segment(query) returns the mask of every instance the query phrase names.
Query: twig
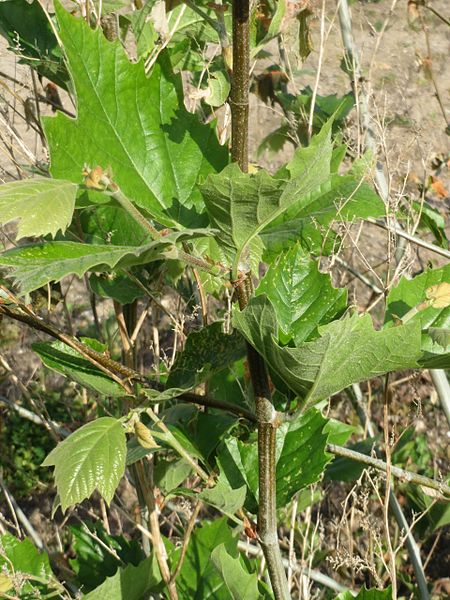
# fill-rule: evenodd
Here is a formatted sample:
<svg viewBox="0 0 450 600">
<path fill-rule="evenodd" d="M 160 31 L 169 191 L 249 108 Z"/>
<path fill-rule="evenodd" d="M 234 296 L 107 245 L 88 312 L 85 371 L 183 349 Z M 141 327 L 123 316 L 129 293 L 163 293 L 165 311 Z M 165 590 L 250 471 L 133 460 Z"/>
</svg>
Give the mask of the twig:
<svg viewBox="0 0 450 600">
<path fill-rule="evenodd" d="M 425 241 L 420 238 L 410 234 L 401 229 L 398 225 L 389 225 L 389 226 L 384 223 L 370 217 L 365 220 L 370 223 L 375 225 L 391 233 L 394 233 L 401 237 L 419 246 L 445 257 L 445 258 L 450 259 L 450 251 Z"/>
<path fill-rule="evenodd" d="M 367 277 L 361 273 L 344 260 L 337 255 L 332 258 L 340 264 L 355 277 L 371 289 L 374 293 L 379 294 L 384 294 L 383 290 L 374 283 Z"/>
<path fill-rule="evenodd" d="M 419 474 L 391 465 L 390 469 L 392 475 L 404 482 L 412 483 L 432 489 L 436 490 L 442 494 L 445 494 L 450 497 L 450 486 L 443 482 L 439 482 L 435 480 Z M 346 458 L 365 464 L 378 470 L 387 473 L 387 464 L 383 460 L 357 452 L 351 449 L 332 444 L 327 444 L 326 450 L 334 455 Z"/>
<path fill-rule="evenodd" d="M 426 2 L 424 5 L 424 6 L 447 25 L 450 27 L 450 20 L 449 20 L 442 15 L 437 11 L 431 5 Z"/>
<path fill-rule="evenodd" d="M 202 506 L 201 501 L 198 501 L 195 507 L 189 520 L 187 528 L 184 536 L 183 543 L 179 559 L 175 569 L 171 577 L 171 581 L 175 582 L 181 570 L 187 551 L 191 535 L 195 526 L 196 520 Z"/>
<path fill-rule="evenodd" d="M 330 577 L 314 569 L 309 568 L 306 572 L 307 576 L 314 581 L 331 589 L 338 593 L 349 591 L 352 595 L 356 595 L 356 593 L 345 586 L 340 584 Z M 238 541 L 238 547 L 240 550 L 257 557 L 263 557 L 262 550 L 252 544 L 242 541 Z M 282 560 L 283 566 L 287 569 L 289 566 L 289 560 L 283 558 Z M 300 573 L 301 569 L 300 565 L 296 564 L 293 568 L 296 573 Z"/>
<path fill-rule="evenodd" d="M 0 396 L 0 402 L 6 405 L 18 413 L 22 417 L 36 424 L 41 425 L 48 429 L 48 422 L 43 419 L 35 413 L 23 407 L 3 396 Z M 64 438 L 71 434 L 67 429 L 62 427 L 57 423 L 55 421 L 51 421 L 52 429 L 57 432 L 57 434 Z"/>
<path fill-rule="evenodd" d="M 149 513 L 149 517 L 150 529 L 152 537 L 153 547 L 162 576 L 165 583 L 171 600 L 178 600 L 178 595 L 175 583 L 171 581 L 170 572 L 167 559 L 167 554 L 161 534 L 159 525 L 158 512 L 155 501 L 153 483 L 151 474 L 145 472 L 144 463 L 139 460 L 135 465 L 135 471 L 137 475 L 141 489 L 142 489 Z"/>
</svg>

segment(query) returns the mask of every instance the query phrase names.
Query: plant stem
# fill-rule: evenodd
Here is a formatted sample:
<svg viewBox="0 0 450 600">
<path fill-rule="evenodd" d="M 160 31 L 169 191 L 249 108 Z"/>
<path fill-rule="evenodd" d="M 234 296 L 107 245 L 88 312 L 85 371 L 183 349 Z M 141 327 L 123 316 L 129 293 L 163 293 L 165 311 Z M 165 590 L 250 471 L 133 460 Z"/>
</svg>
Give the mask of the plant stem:
<svg viewBox="0 0 450 600">
<path fill-rule="evenodd" d="M 248 127 L 249 105 L 249 86 L 250 52 L 249 38 L 250 22 L 250 11 L 249 0 L 233 0 L 233 69 L 230 101 L 232 118 L 232 146 L 231 153 L 233 162 L 237 162 L 243 172 L 248 172 Z"/>
<path fill-rule="evenodd" d="M 247 356 L 254 394 L 258 427 L 259 506 L 258 507 L 258 536 L 265 557 L 274 595 L 276 600 L 289 600 L 290 596 L 287 580 L 278 541 L 276 511 L 276 431 L 280 422 L 271 400 L 271 395 L 266 367 L 263 359 L 251 345 L 247 343 Z M 248 172 L 248 142 L 250 43 L 249 33 L 250 29 L 250 0 L 233 0 L 233 68 L 230 104 L 232 116 L 232 147 L 231 152 L 232 160 L 238 164 L 242 172 Z M 240 310 L 244 309 L 253 293 L 253 285 L 250 273 L 244 273 L 242 278 L 235 282 Z"/>
</svg>

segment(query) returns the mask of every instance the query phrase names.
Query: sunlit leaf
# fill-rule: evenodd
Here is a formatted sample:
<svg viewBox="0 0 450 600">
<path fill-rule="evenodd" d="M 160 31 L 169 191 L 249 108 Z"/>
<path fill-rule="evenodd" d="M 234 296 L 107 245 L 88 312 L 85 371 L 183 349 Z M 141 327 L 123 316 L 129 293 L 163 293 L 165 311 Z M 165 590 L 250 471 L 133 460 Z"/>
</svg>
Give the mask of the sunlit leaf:
<svg viewBox="0 0 450 600">
<path fill-rule="evenodd" d="M 0 186 L 0 224 L 5 224 L 13 220 L 19 219 L 17 239 L 25 237 L 38 236 L 51 234 L 54 238 L 58 231 L 64 232 L 71 221 L 74 209 L 77 186 L 73 183 L 66 181 L 40 177 L 32 179 L 25 179 L 4 184 Z"/>
<path fill-rule="evenodd" d="M 60 498 L 62 511 L 87 498 L 97 489 L 109 505 L 125 469 L 126 447 L 125 431 L 120 422 L 110 417 L 102 417 L 84 425 L 55 447 L 43 462 L 43 466 L 54 466 L 56 484 Z"/>
<path fill-rule="evenodd" d="M 51 157 L 52 176 L 80 183 L 84 165 L 111 167 L 114 179 L 125 195 L 161 223 L 171 226 L 180 223 L 186 226 L 199 223 L 199 215 L 203 210 L 203 203 L 196 185 L 199 178 L 223 168 L 228 160 L 226 148 L 219 145 L 215 132 L 214 124 L 204 125 L 199 122 L 197 116 L 188 112 L 184 105 L 181 78 L 173 75 L 168 56 L 162 54 L 147 78 L 142 61 L 134 64 L 129 61 L 120 42 L 109 42 L 104 38 L 101 28 L 91 29 L 84 19 L 73 17 L 56 1 L 55 8 L 69 71 L 76 91 L 77 105 L 77 119 L 71 119 L 60 113 L 54 118 L 45 118 L 44 125 Z"/>
</svg>

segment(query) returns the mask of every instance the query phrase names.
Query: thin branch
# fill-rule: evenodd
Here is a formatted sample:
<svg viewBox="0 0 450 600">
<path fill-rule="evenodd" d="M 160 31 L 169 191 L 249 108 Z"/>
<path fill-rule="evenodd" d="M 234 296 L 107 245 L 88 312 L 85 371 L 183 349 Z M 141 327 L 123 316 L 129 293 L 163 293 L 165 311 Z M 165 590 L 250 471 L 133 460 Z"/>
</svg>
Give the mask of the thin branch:
<svg viewBox="0 0 450 600">
<path fill-rule="evenodd" d="M 450 251 L 425 241 L 420 238 L 410 234 L 401 229 L 398 225 L 389 225 L 389 226 L 382 222 L 372 218 L 366 218 L 367 222 L 375 225 L 391 233 L 394 233 L 399 236 L 415 244 L 416 245 L 440 255 L 450 260 Z"/>
<path fill-rule="evenodd" d="M 391 465 L 390 469 L 392 475 L 404 482 L 417 484 L 437 491 L 450 497 L 450 486 L 443 482 L 440 482 L 422 475 Z M 336 456 L 347 458 L 374 468 L 387 474 L 387 464 L 383 460 L 370 456 L 361 453 L 347 448 L 332 444 L 327 444 L 326 450 Z"/>
<path fill-rule="evenodd" d="M 171 581 L 175 582 L 180 572 L 187 552 L 190 539 L 194 528 L 196 523 L 196 520 L 202 506 L 202 502 L 198 501 L 195 506 L 188 523 L 184 536 L 183 543 L 179 559 L 175 569 L 171 577 Z"/>
<path fill-rule="evenodd" d="M 40 550 L 44 549 L 44 544 L 41 538 L 36 531 L 18 504 L 6 485 L 4 481 L 1 472 L 0 474 L 0 485 L 7 500 L 13 508 L 14 512 L 18 519 L 21 523 L 32 539 L 38 549 Z"/>
<path fill-rule="evenodd" d="M 306 571 L 306 575 L 312 580 L 333 590 L 338 593 L 349 591 L 355 596 L 357 592 L 354 592 L 345 586 L 340 584 L 330 577 L 314 569 L 307 568 Z M 262 550 L 248 542 L 240 541 L 238 543 L 238 548 L 242 551 L 257 557 L 262 557 L 263 555 Z M 303 570 L 299 564 L 295 564 L 293 569 L 296 573 L 300 573 Z M 289 566 L 289 560 L 283 558 L 282 562 L 286 570 Z"/>
</svg>

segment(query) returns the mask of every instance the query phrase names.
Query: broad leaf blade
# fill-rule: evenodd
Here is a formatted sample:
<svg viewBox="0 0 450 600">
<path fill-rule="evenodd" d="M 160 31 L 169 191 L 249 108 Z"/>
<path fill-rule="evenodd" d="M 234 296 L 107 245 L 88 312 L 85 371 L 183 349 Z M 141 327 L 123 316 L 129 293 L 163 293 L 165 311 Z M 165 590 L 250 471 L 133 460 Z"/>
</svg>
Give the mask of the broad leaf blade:
<svg viewBox="0 0 450 600">
<path fill-rule="evenodd" d="M 49 242 L 15 248 L 0 255 L 0 264 L 14 268 L 13 276 L 20 285 L 24 293 L 32 291 L 52 281 L 57 282 L 68 275 L 74 274 L 81 278 L 88 270 L 107 271 L 119 265 L 125 268 L 138 264 L 145 264 L 159 259 L 171 257 L 170 251 L 178 240 L 186 239 L 194 235 L 207 235 L 207 230 L 186 230 L 182 232 L 173 232 L 162 238 L 140 246 L 117 246 L 105 244 L 85 244 L 73 242 Z"/>
<path fill-rule="evenodd" d="M 297 394 L 305 399 L 305 407 L 314 404 L 354 383 L 395 370 L 418 367 L 418 361 L 422 355 L 420 347 L 420 324 L 410 323 L 399 327 L 378 331 L 374 330 L 370 315 L 360 317 L 356 314 L 340 319 L 318 329 L 321 336 L 312 341 L 301 344 L 298 348 L 280 347 L 276 341 L 278 337 L 278 324 L 274 308 L 266 296 L 261 295 L 251 300 L 245 311 L 234 313 L 233 323 L 265 359 L 272 370 Z"/>
<path fill-rule="evenodd" d="M 102 417 L 83 426 L 57 445 L 43 462 L 43 466 L 55 466 L 55 479 L 63 513 L 69 507 L 89 497 L 96 488 L 109 505 L 125 469 L 126 447 L 126 439 L 124 430 L 121 423 L 112 417 Z"/>
<path fill-rule="evenodd" d="M 246 253 L 257 256 L 261 251 L 261 243 L 257 236 L 267 226 L 301 198 L 311 193 L 330 177 L 330 162 L 332 153 L 331 120 L 312 141 L 309 147 L 298 150 L 291 161 L 274 177 L 262 170 L 254 175 L 244 174 L 236 164 L 231 164 L 218 175 L 210 175 L 201 188 L 212 225 L 219 230 L 218 239 L 232 267 L 233 272 L 236 276 L 239 263 Z"/>
<path fill-rule="evenodd" d="M 150 77 L 146 76 L 143 63 L 130 63 L 120 42 L 107 42 L 100 27 L 95 32 L 82 20 L 73 17 L 57 2 L 55 7 L 68 66 L 77 95 L 77 120 L 70 119 L 62 114 L 43 120 L 51 157 L 52 176 L 79 182 L 84 165 L 111 167 L 116 182 L 126 196 L 163 224 L 171 226 L 180 223 L 186 226 L 197 223 L 203 204 L 196 184 L 199 178 L 223 168 L 227 161 L 227 150 L 218 144 L 213 124 L 201 125 L 195 115 L 189 113 L 184 106 L 181 79 L 173 75 L 168 57 L 162 55 L 153 68 Z"/>
<path fill-rule="evenodd" d="M 83 597 L 86 600 L 140 600 L 152 591 L 157 591 L 161 578 L 156 560 L 153 556 L 150 556 L 136 566 L 130 564 L 124 568 L 120 568 L 112 577 L 108 577 L 101 585 Z"/>
<path fill-rule="evenodd" d="M 107 375 L 91 363 L 75 350 L 66 345 L 58 341 L 51 343 L 36 343 L 32 345 L 33 350 L 38 354 L 45 365 L 49 368 L 75 381 L 81 385 L 103 395 L 117 397 L 124 396 L 124 390 L 119 384 L 107 377 Z"/>
<path fill-rule="evenodd" d="M 262 596 L 259 592 L 258 587 L 258 578 L 257 573 L 250 574 L 244 567 L 238 555 L 234 556 L 228 552 L 224 544 L 222 544 L 214 549 L 211 555 L 211 559 L 215 567 L 220 574 L 228 590 L 230 600 L 260 600 Z"/>
<path fill-rule="evenodd" d="M 71 221 L 74 209 L 77 186 L 73 183 L 67 181 L 40 177 L 16 181 L 0 185 L 0 224 L 5 224 L 13 220 L 19 219 L 17 239 L 25 237 L 38 236 L 50 234 L 54 237 L 60 229 L 63 234 Z"/>
<path fill-rule="evenodd" d="M 280 256 L 277 262 L 271 266 L 256 290 L 257 295 L 264 294 L 268 297 L 276 311 L 281 337 L 280 341 L 286 343 L 292 338 L 297 346 L 306 339 L 316 330 L 318 325 L 327 323 L 334 317 L 342 313 L 346 309 L 347 294 L 345 289 L 338 289 L 333 287 L 329 275 L 320 273 L 316 261 L 310 259 L 298 243 L 291 250 Z"/>
</svg>

